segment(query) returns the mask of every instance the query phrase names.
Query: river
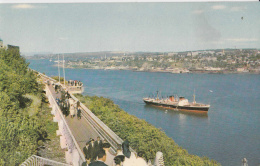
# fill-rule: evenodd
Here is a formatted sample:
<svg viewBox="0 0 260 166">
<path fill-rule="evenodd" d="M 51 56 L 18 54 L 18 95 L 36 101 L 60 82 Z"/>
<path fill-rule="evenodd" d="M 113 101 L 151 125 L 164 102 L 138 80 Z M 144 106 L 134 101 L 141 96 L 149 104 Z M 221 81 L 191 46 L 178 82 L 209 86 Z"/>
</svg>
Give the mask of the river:
<svg viewBox="0 0 260 166">
<path fill-rule="evenodd" d="M 260 75 L 250 74 L 182 74 L 160 73 L 137 72 L 129 71 L 77 69 L 66 69 L 66 80 L 73 79 L 82 81 L 85 89 L 84 94 L 102 96 L 110 98 L 123 109 L 130 114 L 134 115 L 141 119 L 144 119 L 158 128 L 160 128 L 180 146 L 188 150 L 189 153 L 200 156 L 206 156 L 217 161 L 225 166 L 234 166 L 241 165 L 242 158 L 247 158 L 249 166 L 260 165 L 260 110 L 259 106 L 260 102 Z M 194 90 L 196 94 L 196 101 L 211 105 L 208 114 L 187 113 L 182 111 L 170 110 L 148 106 L 141 99 L 153 94 L 158 90 L 162 92 L 160 93 L 165 96 L 172 94 L 176 94 L 187 97 L 192 102 Z M 58 76 L 58 68 L 53 66 L 54 63 L 47 60 L 27 60 L 30 64 L 31 68 L 45 73 L 49 76 Z"/>
</svg>

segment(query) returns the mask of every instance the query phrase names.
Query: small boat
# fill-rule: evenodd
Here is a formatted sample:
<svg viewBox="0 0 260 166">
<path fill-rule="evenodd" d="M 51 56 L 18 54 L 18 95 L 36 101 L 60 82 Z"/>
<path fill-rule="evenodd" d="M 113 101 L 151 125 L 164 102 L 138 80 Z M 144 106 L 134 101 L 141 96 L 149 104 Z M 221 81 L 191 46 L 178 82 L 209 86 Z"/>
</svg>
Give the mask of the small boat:
<svg viewBox="0 0 260 166">
<path fill-rule="evenodd" d="M 157 96 L 156 98 L 152 98 L 148 97 L 149 98 L 143 98 L 143 100 L 145 103 L 150 105 L 162 107 L 169 108 L 184 110 L 195 111 L 201 111 L 206 112 L 209 110 L 210 106 L 211 105 L 199 103 L 196 103 L 195 98 L 195 94 L 192 96 L 194 96 L 194 100 L 193 102 L 189 102 L 185 97 L 178 97 L 177 95 L 173 95 L 168 97 L 165 99 L 159 99 L 158 94 L 158 90 L 157 92 Z"/>
</svg>

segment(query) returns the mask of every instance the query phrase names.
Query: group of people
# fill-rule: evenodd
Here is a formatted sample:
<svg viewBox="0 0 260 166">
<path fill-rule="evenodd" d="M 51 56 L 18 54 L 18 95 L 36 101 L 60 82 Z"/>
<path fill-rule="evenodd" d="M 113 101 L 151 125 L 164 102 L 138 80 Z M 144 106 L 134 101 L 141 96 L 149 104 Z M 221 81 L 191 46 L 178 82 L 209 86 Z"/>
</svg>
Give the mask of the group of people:
<svg viewBox="0 0 260 166">
<path fill-rule="evenodd" d="M 68 83 L 69 86 L 82 86 L 84 84 L 80 81 L 74 80 L 69 80 Z"/>
<path fill-rule="evenodd" d="M 70 115 L 72 119 L 73 118 L 74 118 L 77 112 L 77 119 L 81 119 L 81 115 L 80 102 L 78 100 L 76 101 L 73 99 L 71 97 L 67 91 L 66 94 L 63 90 L 61 94 L 61 98 L 60 100 L 57 96 L 56 99 L 56 101 L 57 103 L 60 107 L 64 115 L 66 116 Z"/>
<path fill-rule="evenodd" d="M 56 83 L 55 83 L 52 81 L 46 80 L 48 81 L 45 81 L 49 87 L 51 84 L 55 90 L 56 94 L 57 93 L 62 89 L 60 85 Z"/>
<path fill-rule="evenodd" d="M 123 145 L 118 145 L 116 154 L 114 155 L 109 152 L 111 146 L 108 142 L 100 140 L 100 137 L 97 137 L 97 140 L 95 141 L 91 137 L 90 139 L 86 144 L 86 145 L 83 149 L 85 156 L 86 161 L 81 165 L 84 166 L 148 166 L 147 162 L 142 158 L 144 153 L 140 151 L 137 155 L 129 150 L 129 141 L 125 141 L 121 144 Z"/>
</svg>

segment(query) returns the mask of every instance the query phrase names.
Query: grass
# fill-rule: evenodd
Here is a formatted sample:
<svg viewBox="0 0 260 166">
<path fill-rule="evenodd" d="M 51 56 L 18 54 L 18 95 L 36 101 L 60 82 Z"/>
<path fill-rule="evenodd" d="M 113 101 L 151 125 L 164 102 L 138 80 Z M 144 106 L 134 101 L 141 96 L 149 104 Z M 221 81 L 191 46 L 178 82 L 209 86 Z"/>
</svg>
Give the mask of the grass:
<svg viewBox="0 0 260 166">
<path fill-rule="evenodd" d="M 29 99 L 30 105 L 30 106 L 26 108 L 29 110 L 27 110 L 29 114 L 29 116 L 32 116 L 37 114 L 39 109 L 41 106 L 41 101 L 40 97 L 39 97 L 35 95 L 29 94 L 27 94 L 22 97 L 24 97 L 28 99 Z"/>
</svg>

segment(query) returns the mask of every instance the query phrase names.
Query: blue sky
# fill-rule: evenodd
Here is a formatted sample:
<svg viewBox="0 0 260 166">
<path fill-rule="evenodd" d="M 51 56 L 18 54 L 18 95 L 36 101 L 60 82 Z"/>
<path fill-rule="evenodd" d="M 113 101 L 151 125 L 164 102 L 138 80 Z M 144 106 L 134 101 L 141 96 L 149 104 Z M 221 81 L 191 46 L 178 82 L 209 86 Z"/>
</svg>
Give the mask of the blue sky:
<svg viewBox="0 0 260 166">
<path fill-rule="evenodd" d="M 50 4 L 39 3 L 35 4 L 0 4 L 0 38 L 2 38 L 5 44 L 11 44 L 20 46 L 21 52 L 48 52 L 57 53 L 80 52 L 109 51 L 174 51 L 172 52 L 204 49 L 229 48 L 260 48 L 260 2 L 216 2 L 212 3 L 206 2 L 180 3 L 172 2 L 170 3 L 82 3 Z"/>
</svg>

